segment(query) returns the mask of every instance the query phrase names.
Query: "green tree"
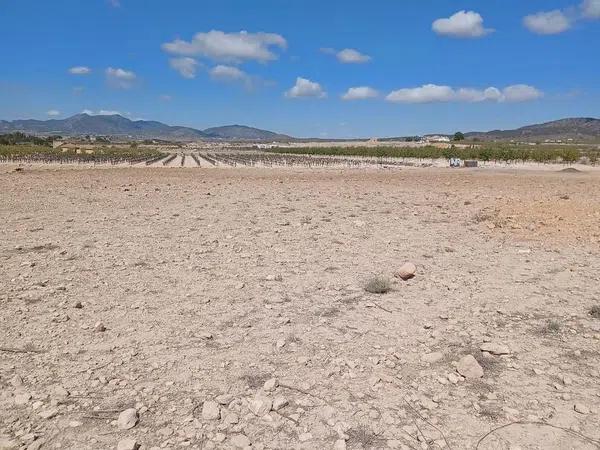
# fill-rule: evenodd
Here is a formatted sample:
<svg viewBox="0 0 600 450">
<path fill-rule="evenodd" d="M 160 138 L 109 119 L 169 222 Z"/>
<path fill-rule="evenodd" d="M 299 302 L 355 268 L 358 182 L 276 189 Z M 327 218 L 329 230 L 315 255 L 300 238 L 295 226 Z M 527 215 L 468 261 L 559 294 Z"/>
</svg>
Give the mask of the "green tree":
<svg viewBox="0 0 600 450">
<path fill-rule="evenodd" d="M 461 132 L 456 132 L 454 135 L 453 140 L 456 141 L 461 141 L 465 139 L 465 137 L 463 133 Z"/>
</svg>

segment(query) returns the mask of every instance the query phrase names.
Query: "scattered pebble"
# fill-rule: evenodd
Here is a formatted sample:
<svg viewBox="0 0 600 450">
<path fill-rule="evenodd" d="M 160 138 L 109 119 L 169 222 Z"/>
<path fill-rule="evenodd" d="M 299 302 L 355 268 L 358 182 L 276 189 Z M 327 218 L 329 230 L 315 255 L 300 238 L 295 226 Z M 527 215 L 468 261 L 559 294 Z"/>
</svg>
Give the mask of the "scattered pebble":
<svg viewBox="0 0 600 450">
<path fill-rule="evenodd" d="M 139 418 L 136 408 L 130 408 L 125 410 L 120 413 L 117 422 L 118 428 L 122 430 L 127 430 L 132 428 L 136 426 L 138 422 Z"/>
<path fill-rule="evenodd" d="M 457 368 L 458 373 L 464 377 L 468 379 L 474 379 L 483 377 L 484 373 L 483 369 L 477 361 L 472 355 L 466 355 L 458 361 Z"/>
</svg>

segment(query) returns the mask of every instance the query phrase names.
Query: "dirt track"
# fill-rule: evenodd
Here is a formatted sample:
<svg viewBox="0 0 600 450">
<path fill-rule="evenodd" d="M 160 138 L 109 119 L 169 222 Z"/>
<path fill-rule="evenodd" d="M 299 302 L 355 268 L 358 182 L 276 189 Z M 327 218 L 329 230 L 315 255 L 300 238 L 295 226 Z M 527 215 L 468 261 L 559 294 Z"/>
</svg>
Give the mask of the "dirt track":
<svg viewBox="0 0 600 450">
<path fill-rule="evenodd" d="M 11 171 L 0 167 L 0 281 L 0 449 L 40 444 L 41 448 L 114 449 L 123 438 L 134 438 L 143 448 L 235 448 L 251 442 L 254 449 L 433 448 L 472 449 L 489 430 L 511 422 L 544 422 L 567 429 L 517 424 L 490 434 L 479 449 L 592 449 L 598 446 L 580 435 L 600 441 L 600 320 L 588 312 L 600 299 L 600 174 L 586 174 L 413 169 L 393 171 L 212 170 L 108 169 Z M 417 264 L 416 278 L 405 282 L 395 279 L 392 291 L 383 295 L 365 293 L 363 286 L 370 277 L 380 274 L 390 278 L 405 260 Z M 465 379 L 457 374 L 456 362 L 471 353 L 483 369 L 483 378 Z M 140 423 L 122 431 L 115 422 L 121 411 L 134 407 Z M 509 355 L 494 356 L 479 349 L 486 342 L 509 347 Z M 263 384 L 274 377 L 280 385 L 263 393 Z M 284 404 L 267 408 L 272 399 Z"/>
</svg>

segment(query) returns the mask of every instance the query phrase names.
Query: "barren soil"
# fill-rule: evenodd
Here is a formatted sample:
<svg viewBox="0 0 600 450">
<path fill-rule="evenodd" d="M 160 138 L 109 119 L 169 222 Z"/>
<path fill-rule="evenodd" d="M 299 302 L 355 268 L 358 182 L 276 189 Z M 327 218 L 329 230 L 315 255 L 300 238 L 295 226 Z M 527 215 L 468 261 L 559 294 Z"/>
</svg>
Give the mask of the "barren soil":
<svg viewBox="0 0 600 450">
<path fill-rule="evenodd" d="M 589 313 L 600 301 L 600 174 L 431 169 L 370 170 L 186 169 L 30 169 L 16 173 L 4 165 L 0 171 L 0 449 L 112 449 L 132 438 L 145 449 L 216 448 L 295 449 L 595 449 L 600 439 L 600 318 Z M 392 280 L 392 290 L 384 295 L 364 292 L 366 281 L 379 275 Z M 471 354 L 483 371 L 483 377 L 463 378 L 458 361 Z M 406 260 L 417 265 L 416 276 L 405 282 L 393 276 Z M 117 420 L 121 411 L 134 407 L 140 420 L 131 428 Z"/>
</svg>

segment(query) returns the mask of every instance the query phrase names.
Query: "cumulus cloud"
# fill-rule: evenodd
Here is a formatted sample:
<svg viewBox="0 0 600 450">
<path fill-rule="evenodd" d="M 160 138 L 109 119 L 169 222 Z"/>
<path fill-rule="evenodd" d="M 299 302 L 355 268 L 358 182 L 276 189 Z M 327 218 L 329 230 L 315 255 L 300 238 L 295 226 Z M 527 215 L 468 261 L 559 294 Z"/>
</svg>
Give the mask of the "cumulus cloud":
<svg viewBox="0 0 600 450">
<path fill-rule="evenodd" d="M 137 78 L 136 74 L 134 72 L 125 70 L 120 68 L 116 68 L 108 67 L 105 72 L 107 79 L 110 85 L 116 88 L 125 89 L 131 88 L 135 82 Z"/>
<path fill-rule="evenodd" d="M 339 51 L 333 48 L 325 47 L 326 48 L 319 48 L 322 53 L 335 56 L 339 62 L 346 64 L 358 64 L 365 63 L 369 62 L 372 58 L 368 55 L 362 53 L 355 49 L 347 48 Z"/>
<path fill-rule="evenodd" d="M 231 81 L 236 81 L 248 79 L 248 75 L 243 71 L 236 67 L 232 66 L 223 65 L 219 65 L 211 69 L 210 72 L 211 77 L 216 80 Z"/>
<path fill-rule="evenodd" d="M 582 14 L 584 18 L 591 19 L 600 19 L 600 0 L 584 0 L 581 5 Z"/>
<path fill-rule="evenodd" d="M 196 77 L 196 74 L 199 64 L 196 60 L 190 57 L 181 57 L 179 58 L 171 58 L 169 62 L 170 66 L 175 70 L 183 77 L 188 79 L 192 79 Z"/>
<path fill-rule="evenodd" d="M 347 89 L 349 90 L 340 97 L 344 100 L 361 100 L 373 98 L 378 97 L 379 94 L 377 90 L 367 86 L 363 86 L 359 87 L 354 87 Z"/>
<path fill-rule="evenodd" d="M 301 98 L 306 97 L 319 98 L 323 98 L 327 96 L 325 92 L 319 83 L 300 77 L 296 78 L 296 84 L 292 88 L 285 92 L 285 96 L 288 98 Z"/>
<path fill-rule="evenodd" d="M 272 33 L 250 33 L 243 31 L 236 33 L 226 33 L 222 31 L 213 30 L 206 33 L 198 33 L 189 41 L 179 39 L 162 45 L 162 49 L 168 53 L 183 56 L 202 56 L 213 60 L 234 63 L 239 63 L 252 60 L 261 62 L 265 62 L 277 59 L 277 54 L 272 50 L 276 48 L 287 49 L 287 42 L 281 35 Z"/>
<path fill-rule="evenodd" d="M 523 84 L 507 86 L 503 91 L 503 101 L 510 102 L 521 102 L 535 100 L 540 98 L 544 95 L 541 91 L 534 87 L 527 85 Z"/>
<path fill-rule="evenodd" d="M 462 10 L 447 18 L 441 18 L 434 21 L 432 25 L 433 31 L 439 35 L 457 38 L 475 38 L 482 37 L 493 32 L 495 30 L 484 27 L 484 21 L 481 15 L 473 11 L 468 11 Z"/>
<path fill-rule="evenodd" d="M 85 66 L 74 66 L 76 67 L 71 67 L 68 71 L 70 74 L 75 75 L 87 75 L 91 73 L 92 71 L 89 67 Z"/>
<path fill-rule="evenodd" d="M 371 57 L 367 55 L 363 54 L 358 51 L 354 49 L 347 48 L 337 52 L 336 56 L 339 62 L 347 64 L 357 64 L 366 63 L 370 61 Z"/>
<path fill-rule="evenodd" d="M 559 34 L 566 31 L 571 28 L 572 24 L 571 18 L 567 16 L 567 14 L 560 10 L 553 10 L 546 12 L 541 12 L 526 16 L 523 20 L 525 27 L 534 33 L 544 35 Z"/>
<path fill-rule="evenodd" d="M 494 87 L 490 87 L 486 89 L 466 88 L 453 88 L 448 86 L 428 84 L 420 87 L 412 88 L 405 88 L 393 91 L 386 97 L 386 101 L 398 103 L 425 103 L 448 102 L 465 102 L 474 103 L 487 101 L 504 102 L 521 102 L 534 100 L 542 97 L 543 93 L 534 87 L 522 84 L 509 86 L 501 90 Z"/>
<path fill-rule="evenodd" d="M 52 110 L 47 111 L 47 115 L 51 117 L 55 117 L 60 115 L 60 111 L 54 109 L 50 109 Z"/>
<path fill-rule="evenodd" d="M 222 82 L 237 83 L 242 85 L 247 91 L 253 91 L 260 87 L 271 85 L 271 82 L 263 79 L 259 77 L 250 75 L 237 67 L 225 65 L 217 65 L 210 70 L 209 73 L 212 79 L 216 81 Z"/>
</svg>

